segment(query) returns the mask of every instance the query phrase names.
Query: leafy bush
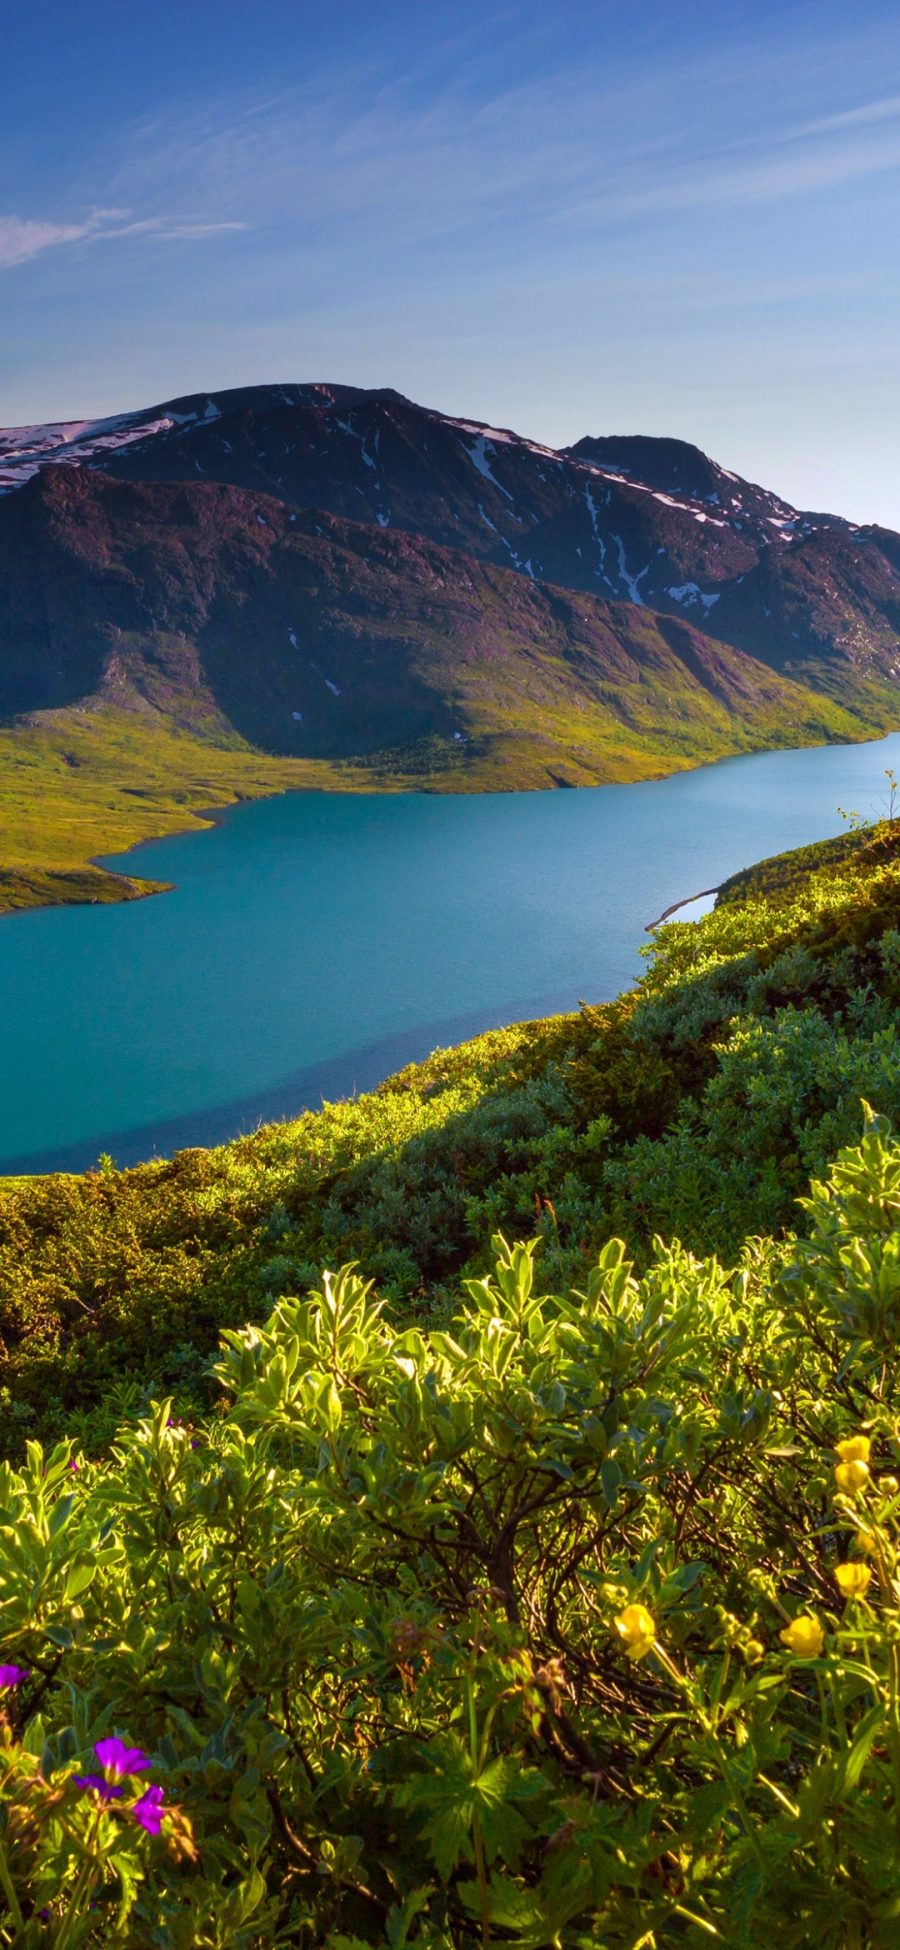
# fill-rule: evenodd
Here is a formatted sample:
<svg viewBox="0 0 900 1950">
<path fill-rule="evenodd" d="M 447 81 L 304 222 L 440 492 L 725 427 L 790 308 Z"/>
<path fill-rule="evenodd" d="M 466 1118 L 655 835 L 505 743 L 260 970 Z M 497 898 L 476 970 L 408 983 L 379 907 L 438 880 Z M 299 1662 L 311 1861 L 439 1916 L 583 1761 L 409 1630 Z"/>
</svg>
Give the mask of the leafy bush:
<svg viewBox="0 0 900 1950">
<path fill-rule="evenodd" d="M 900 1787 L 898 1409 L 895 1351 L 900 1303 L 900 1147 L 871 1115 L 863 1138 L 810 1193 L 800 1242 L 751 1244 L 734 1272 L 659 1241 L 638 1279 L 619 1240 L 605 1245 L 578 1290 L 540 1291 L 533 1243 L 496 1246 L 493 1270 L 464 1283 L 448 1325 L 397 1323 L 351 1266 L 305 1299 L 280 1298 L 267 1321 L 226 1331 L 217 1370 L 222 1407 L 191 1427 L 172 1418 L 166 1401 L 121 1430 L 107 1456 L 91 1462 L 65 1442 L 0 1469 L 0 1698 L 3 1703 L 0 1941 L 23 1946 L 230 1946 L 244 1950 L 287 1944 L 333 1950 L 635 1949 L 639 1946 L 883 1950 L 897 1942 Z"/>
</svg>

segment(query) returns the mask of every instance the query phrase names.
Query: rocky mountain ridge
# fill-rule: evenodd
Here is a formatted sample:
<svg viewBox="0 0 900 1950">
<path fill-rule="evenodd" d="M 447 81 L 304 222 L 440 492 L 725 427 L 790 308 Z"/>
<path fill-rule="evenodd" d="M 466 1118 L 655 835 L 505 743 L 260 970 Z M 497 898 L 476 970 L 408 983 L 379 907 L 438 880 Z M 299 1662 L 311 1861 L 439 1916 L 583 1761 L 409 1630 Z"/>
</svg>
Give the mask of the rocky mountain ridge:
<svg viewBox="0 0 900 1950">
<path fill-rule="evenodd" d="M 308 509 L 422 537 L 533 579 L 690 619 L 698 628 L 780 669 L 800 671 L 811 661 L 833 660 L 862 677 L 895 679 L 900 669 L 900 538 L 829 515 L 806 512 L 727 471 L 686 442 L 635 437 L 586 438 L 559 452 L 509 431 L 423 409 L 391 390 L 317 384 L 258 387 L 184 398 L 111 420 L 0 433 L 0 491 L 7 495 L 48 464 L 101 468 L 115 478 L 137 481 L 218 481 L 278 499 L 292 509 Z"/>
<path fill-rule="evenodd" d="M 0 738 L 10 754 L 50 737 L 59 820 L 67 816 L 59 756 L 85 789 L 108 725 L 111 751 L 176 735 L 186 789 L 209 747 L 305 764 L 335 782 L 477 790 L 645 777 L 734 751 L 865 736 L 896 726 L 900 646 L 900 535 L 793 508 L 680 441 L 590 436 L 559 452 L 511 432 L 420 408 L 396 392 L 319 384 L 257 387 L 177 399 L 135 414 L 0 433 Z M 34 824 L 11 756 L 9 778 L 19 780 L 13 824 L 25 836 Z M 116 804 L 141 783 L 124 773 Z M 30 861 L 34 842 L 23 836 L 18 858 Z"/>
</svg>

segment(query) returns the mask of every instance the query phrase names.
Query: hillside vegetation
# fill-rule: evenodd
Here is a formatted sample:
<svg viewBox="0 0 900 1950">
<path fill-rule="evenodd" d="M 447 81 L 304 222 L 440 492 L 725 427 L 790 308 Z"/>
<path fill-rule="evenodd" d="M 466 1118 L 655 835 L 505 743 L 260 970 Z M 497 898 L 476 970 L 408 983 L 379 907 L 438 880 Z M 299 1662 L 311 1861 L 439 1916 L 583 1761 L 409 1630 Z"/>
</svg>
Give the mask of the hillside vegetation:
<svg viewBox="0 0 900 1950">
<path fill-rule="evenodd" d="M 32 1179 L 0 1193 L 0 1378 L 12 1436 L 53 1431 L 62 1412 L 94 1413 L 118 1386 L 193 1387 L 222 1328 L 265 1311 L 279 1292 L 301 1290 L 327 1265 L 358 1259 L 396 1308 L 430 1316 L 459 1276 L 484 1271 L 495 1231 L 542 1238 L 544 1277 L 577 1281 L 599 1245 L 614 1231 L 645 1256 L 656 1233 L 680 1237 L 691 1251 L 734 1256 L 747 1236 L 796 1225 L 796 1199 L 858 1129 L 861 1097 L 900 1118 L 896 1017 L 900 988 L 900 823 L 894 822 L 753 868 L 705 919 L 659 929 L 638 989 L 581 1013 L 495 1031 L 403 1071 L 367 1096 L 332 1105 L 213 1150 L 189 1150 L 137 1169 Z"/>
<path fill-rule="evenodd" d="M 0 1193 L 0 1332 L 5 1370 L 0 1510 L 0 1942 L 30 1950 L 213 1950 L 627 1950 L 892 1949 L 900 1926 L 900 1418 L 896 1357 L 900 1278 L 900 1074 L 894 1036 L 900 984 L 900 831 L 891 822 L 740 875 L 712 916 L 659 930 L 639 988 L 610 1005 L 485 1036 L 394 1077 L 373 1094 L 223 1147 L 136 1169 L 12 1183 Z"/>
</svg>

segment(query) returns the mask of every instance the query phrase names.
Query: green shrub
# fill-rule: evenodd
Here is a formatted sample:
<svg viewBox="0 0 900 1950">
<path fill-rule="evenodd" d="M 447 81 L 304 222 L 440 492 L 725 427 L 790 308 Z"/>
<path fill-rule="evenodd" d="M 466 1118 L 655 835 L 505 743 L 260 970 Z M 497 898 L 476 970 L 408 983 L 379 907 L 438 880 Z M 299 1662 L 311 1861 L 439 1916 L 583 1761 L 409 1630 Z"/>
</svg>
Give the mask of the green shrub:
<svg viewBox="0 0 900 1950">
<path fill-rule="evenodd" d="M 863 1138 L 810 1193 L 800 1242 L 751 1244 L 734 1272 L 659 1242 L 638 1280 L 619 1241 L 606 1244 L 577 1291 L 542 1292 L 533 1243 L 496 1246 L 494 1269 L 465 1283 L 446 1326 L 397 1323 L 350 1266 L 306 1299 L 280 1298 L 266 1323 L 227 1331 L 216 1370 L 223 1406 L 194 1426 L 172 1420 L 167 1402 L 123 1428 L 104 1458 L 31 1446 L 23 1468 L 0 1465 L 1 1941 L 22 1946 L 359 1950 L 706 1946 L 886 1950 L 897 1941 L 900 1796 L 898 1395 L 895 1354 L 900 1304 L 900 1147 L 871 1115 Z"/>
</svg>

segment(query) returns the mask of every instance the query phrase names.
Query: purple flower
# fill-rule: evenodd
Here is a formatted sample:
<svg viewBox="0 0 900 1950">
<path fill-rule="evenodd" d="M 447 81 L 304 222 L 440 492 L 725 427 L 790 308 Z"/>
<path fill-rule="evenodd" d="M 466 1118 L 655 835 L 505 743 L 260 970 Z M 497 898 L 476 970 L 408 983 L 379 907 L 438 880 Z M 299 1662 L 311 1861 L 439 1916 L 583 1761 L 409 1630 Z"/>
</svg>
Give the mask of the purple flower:
<svg viewBox="0 0 900 1950">
<path fill-rule="evenodd" d="M 117 1737 L 109 1737 L 95 1744 L 94 1751 L 106 1775 L 114 1780 L 119 1780 L 126 1776 L 141 1774 L 148 1766 L 148 1758 L 141 1749 L 128 1747 Z"/>
<path fill-rule="evenodd" d="M 102 1802 L 110 1802 L 121 1797 L 125 1791 L 123 1785 L 117 1785 L 106 1780 L 102 1775 L 94 1774 L 73 1777 L 75 1784 L 86 1791 L 90 1790 L 96 1793 Z"/>
<path fill-rule="evenodd" d="M 149 1834 L 159 1835 L 163 1816 L 162 1802 L 163 1798 L 163 1789 L 158 1786 L 149 1786 L 135 1803 L 132 1811 L 133 1817 Z"/>
<path fill-rule="evenodd" d="M 28 1670 L 13 1664 L 0 1664 L 0 1691 L 13 1688 L 22 1683 L 28 1676 Z"/>
</svg>

